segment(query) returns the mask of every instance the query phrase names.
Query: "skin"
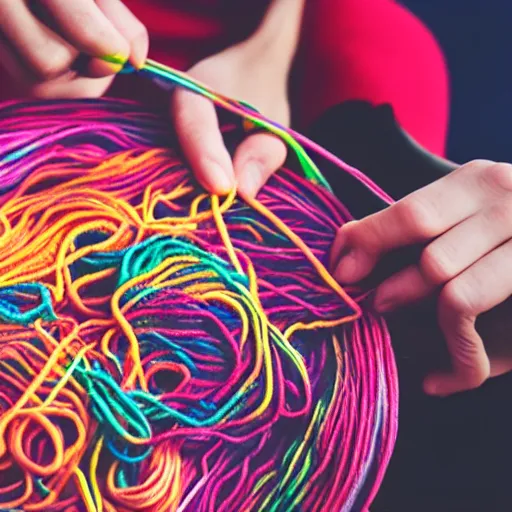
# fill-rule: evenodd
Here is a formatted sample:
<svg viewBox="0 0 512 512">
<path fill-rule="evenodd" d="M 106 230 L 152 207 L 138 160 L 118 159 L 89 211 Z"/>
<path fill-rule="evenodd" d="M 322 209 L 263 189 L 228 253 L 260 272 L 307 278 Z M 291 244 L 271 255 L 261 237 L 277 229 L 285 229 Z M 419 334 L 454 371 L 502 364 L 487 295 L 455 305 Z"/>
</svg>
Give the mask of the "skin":
<svg viewBox="0 0 512 512">
<path fill-rule="evenodd" d="M 474 161 L 463 166 L 451 174 L 415 192 L 381 212 L 347 224 L 340 229 L 332 248 L 331 265 L 334 276 L 339 282 L 347 284 L 355 283 L 370 275 L 384 254 L 406 246 L 421 244 L 424 248 L 418 261 L 384 280 L 377 288 L 375 295 L 375 308 L 382 313 L 388 313 L 431 296 L 437 297 L 437 313 L 439 325 L 445 336 L 451 359 L 451 372 L 433 373 L 425 378 L 424 387 L 427 394 L 446 395 L 478 387 L 490 377 L 512 371 L 512 366 L 506 338 L 498 327 L 510 318 L 510 304 L 506 302 L 512 292 L 512 273 L 508 270 L 512 260 L 512 165 L 487 161 Z M 486 331 L 495 335 L 484 340 L 476 327 L 477 318 L 487 312 L 496 322 L 495 328 Z"/>
<path fill-rule="evenodd" d="M 489 377 L 511 370 L 512 364 L 498 343 L 489 351 L 489 341 L 504 340 L 503 332 L 485 338 L 487 345 L 475 328 L 475 319 L 487 311 L 496 318 L 510 318 L 508 310 L 500 317 L 495 312 L 510 295 L 512 283 L 506 270 L 510 261 L 512 225 L 512 174 L 510 165 L 481 161 L 468 164 L 449 176 L 411 195 L 383 212 L 345 226 L 340 230 L 332 251 L 332 269 L 339 282 L 352 283 L 364 278 L 371 272 L 382 255 L 399 247 L 420 243 L 426 246 L 419 261 L 383 282 L 376 291 L 376 309 L 388 312 L 431 295 L 438 296 L 438 319 L 451 354 L 453 371 L 448 374 L 432 374 L 424 382 L 428 393 L 444 395 L 478 386 Z M 105 93 L 121 66 L 105 62 L 101 57 L 110 56 L 138 67 L 146 60 L 149 43 L 147 30 L 120 0 L 0 0 L 0 62 L 29 95 L 39 98 L 75 98 L 98 97 Z M 299 38 L 304 0 L 273 0 L 260 26 L 250 38 L 194 65 L 189 71 L 191 75 L 218 91 L 253 105 L 268 116 L 285 125 L 289 124 L 290 114 L 287 94 L 288 76 Z M 224 194 L 236 185 L 241 195 L 254 196 L 271 174 L 281 166 L 286 156 L 285 144 L 268 134 L 251 134 L 240 144 L 232 160 L 224 146 L 215 109 L 210 101 L 179 89 L 171 98 L 171 116 L 185 155 L 200 182 L 212 193 Z M 88 55 L 87 65 L 78 72 L 74 66 L 80 55 Z M 34 5 L 38 6 L 37 13 L 30 9 Z"/>
<path fill-rule="evenodd" d="M 218 54 L 201 61 L 189 70 L 190 75 L 207 84 L 219 92 L 234 98 L 245 100 L 269 117 L 287 126 L 290 120 L 290 112 L 287 91 L 289 73 L 298 43 L 305 0 L 274 0 L 270 5 L 258 29 L 249 39 Z M 171 115 L 178 133 L 182 148 L 198 179 L 207 190 L 219 194 L 225 194 L 236 185 L 239 194 L 254 197 L 270 176 L 283 164 L 286 157 L 286 148 L 283 142 L 268 134 L 257 134 L 247 137 L 238 148 L 232 162 L 228 154 L 219 131 L 216 113 L 212 104 L 207 100 L 184 90 L 177 90 L 171 102 Z"/>
<path fill-rule="evenodd" d="M 286 148 L 282 141 L 269 134 L 261 133 L 248 136 L 238 147 L 232 160 L 224 144 L 219 128 L 216 110 L 209 100 L 182 89 L 176 91 L 171 101 L 170 113 L 177 131 L 181 147 L 185 155 L 201 184 L 210 191 L 221 195 L 229 192 L 237 183 L 238 193 L 254 196 L 271 174 L 283 165 L 286 156 Z M 218 91 L 231 97 L 242 98 L 265 113 L 271 113 L 273 119 L 287 125 L 289 121 L 289 111 L 287 95 L 287 74 L 275 64 L 276 73 L 268 70 L 268 65 L 259 49 L 261 43 L 255 39 L 227 49 L 198 63 L 189 71 L 190 75 Z M 258 79 L 247 80 L 248 75 Z"/>
<path fill-rule="evenodd" d="M 39 98 L 76 98 L 99 97 L 106 92 L 123 63 L 127 61 L 139 68 L 147 57 L 149 42 L 146 28 L 120 0 L 36 0 L 0 0 L 0 61 L 10 74 L 26 91 L 28 95 Z M 195 64 L 189 71 L 190 75 L 200 80 L 219 92 L 247 102 L 278 122 L 288 126 L 290 117 L 287 93 L 288 76 L 299 38 L 304 0 L 274 0 L 270 5 L 258 29 L 249 39 Z M 286 157 L 286 148 L 280 140 L 268 134 L 252 134 L 240 145 L 232 161 L 223 143 L 214 106 L 209 100 L 179 89 L 171 98 L 171 114 L 183 151 L 199 181 L 212 193 L 225 194 L 236 185 L 240 194 L 254 196 L 272 173 L 282 165 Z M 74 67 L 78 57 L 88 55 L 87 65 L 78 72 Z M 104 56 L 114 57 L 120 64 L 105 63 Z"/>
<path fill-rule="evenodd" d="M 129 61 L 138 67 L 146 58 L 149 42 L 147 31 L 144 26 L 124 5 L 120 0 L 72 0 L 41 0 L 37 1 L 38 17 L 30 8 L 29 2 L 22 0 L 0 0 L 0 60 L 8 72 L 29 95 L 39 98 L 81 98 L 101 96 L 109 87 L 116 73 L 121 69 L 121 65 L 113 65 L 102 60 L 101 56 L 111 56 L 123 61 Z M 72 68 L 81 53 L 92 57 L 80 74 Z"/>
</svg>

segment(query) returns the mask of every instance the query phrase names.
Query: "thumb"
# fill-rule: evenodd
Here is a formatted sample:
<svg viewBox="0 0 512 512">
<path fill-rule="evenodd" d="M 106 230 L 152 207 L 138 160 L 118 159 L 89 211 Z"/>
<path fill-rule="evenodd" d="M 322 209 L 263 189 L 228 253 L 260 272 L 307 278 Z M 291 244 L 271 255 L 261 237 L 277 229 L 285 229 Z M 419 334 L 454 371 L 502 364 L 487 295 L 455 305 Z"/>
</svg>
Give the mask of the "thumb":
<svg viewBox="0 0 512 512">
<path fill-rule="evenodd" d="M 476 388 L 485 382 L 491 375 L 490 361 L 486 353 L 484 344 L 475 327 L 476 317 L 459 314 L 453 315 L 449 313 L 440 314 L 440 323 L 446 338 L 452 361 L 452 371 L 448 373 L 435 373 L 427 376 L 424 382 L 424 389 L 426 393 L 432 395 L 445 396 Z M 451 318 L 443 320 L 443 316 Z M 442 299 L 439 305 L 443 305 Z"/>
<path fill-rule="evenodd" d="M 171 116 L 183 152 L 200 184 L 211 193 L 222 195 L 227 193 L 235 186 L 233 167 L 230 155 L 224 144 L 218 121 L 216 110 L 212 102 L 207 99 L 185 90 L 177 89 L 172 96 L 171 109 Z"/>
<path fill-rule="evenodd" d="M 411 195 L 383 210 L 368 216 L 360 220 L 347 223 L 339 230 L 333 248 L 333 253 L 331 257 L 331 268 L 334 268 L 334 277 L 340 282 L 347 284 L 355 283 L 368 276 L 375 266 L 381 256 L 393 250 L 429 240 L 444 232 L 436 227 L 432 228 L 427 222 L 426 228 L 423 219 L 418 220 L 418 208 L 413 200 Z"/>
<path fill-rule="evenodd" d="M 246 138 L 238 147 L 235 153 L 233 161 L 239 194 L 251 198 L 255 197 L 261 188 L 275 171 L 279 169 L 283 164 L 286 158 L 287 150 L 284 142 L 275 136 L 268 133 L 257 133 Z"/>
<path fill-rule="evenodd" d="M 334 277 L 338 281 L 345 284 L 350 284 L 355 283 L 368 276 L 376 264 L 381 253 L 381 249 L 379 245 L 378 237 L 373 238 L 373 223 L 364 220 L 348 222 L 339 229 L 332 246 L 330 257 L 330 267 Z"/>
</svg>

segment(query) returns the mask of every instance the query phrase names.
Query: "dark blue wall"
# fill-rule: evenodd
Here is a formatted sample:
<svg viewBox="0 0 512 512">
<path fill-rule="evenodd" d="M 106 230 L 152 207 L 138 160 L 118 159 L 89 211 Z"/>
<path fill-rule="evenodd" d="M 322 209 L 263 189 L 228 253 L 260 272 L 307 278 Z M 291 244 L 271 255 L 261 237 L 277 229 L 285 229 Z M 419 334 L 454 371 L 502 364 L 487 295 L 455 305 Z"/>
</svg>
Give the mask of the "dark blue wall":
<svg viewBox="0 0 512 512">
<path fill-rule="evenodd" d="M 427 24 L 436 36 L 445 52 L 451 73 L 452 93 L 451 121 L 448 156 L 459 163 L 475 158 L 485 158 L 512 162 L 512 0 L 401 0 L 404 4 Z"/>
</svg>

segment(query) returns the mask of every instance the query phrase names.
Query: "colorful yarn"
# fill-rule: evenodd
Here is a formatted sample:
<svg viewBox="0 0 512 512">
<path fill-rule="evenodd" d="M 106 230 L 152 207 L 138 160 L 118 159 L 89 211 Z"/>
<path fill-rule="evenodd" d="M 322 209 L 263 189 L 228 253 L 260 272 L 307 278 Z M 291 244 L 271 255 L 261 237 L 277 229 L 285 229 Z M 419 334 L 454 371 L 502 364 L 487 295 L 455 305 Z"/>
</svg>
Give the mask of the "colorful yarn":
<svg viewBox="0 0 512 512">
<path fill-rule="evenodd" d="M 367 292 L 354 288 L 342 289 L 325 270 L 329 249 L 338 227 L 351 218 L 347 211 L 325 188 L 312 160 L 291 135 L 307 177 L 283 168 L 264 188 L 256 200 L 244 202 L 233 193 L 223 199 L 203 192 L 174 150 L 176 142 L 165 121 L 134 104 L 108 100 L 96 101 L 6 104 L 0 111 L 0 508 L 33 511 L 173 511 L 178 512 L 291 511 L 365 511 L 376 494 L 392 451 L 397 429 L 397 380 L 391 345 L 384 322 L 363 307 Z M 233 148 L 243 135 L 236 122 L 223 128 L 228 147 Z M 267 123 L 255 113 L 253 122 Z"/>
</svg>

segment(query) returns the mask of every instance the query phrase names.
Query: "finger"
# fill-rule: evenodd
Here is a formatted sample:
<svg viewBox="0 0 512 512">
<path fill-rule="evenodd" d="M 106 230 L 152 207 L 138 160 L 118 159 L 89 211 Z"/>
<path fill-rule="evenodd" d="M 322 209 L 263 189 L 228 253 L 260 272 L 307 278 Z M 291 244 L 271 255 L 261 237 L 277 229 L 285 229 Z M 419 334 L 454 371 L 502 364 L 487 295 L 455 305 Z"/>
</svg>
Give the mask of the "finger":
<svg viewBox="0 0 512 512">
<path fill-rule="evenodd" d="M 474 214 L 480 206 L 485 196 L 478 180 L 478 171 L 489 165 L 489 162 L 480 161 L 469 164 L 440 180 L 413 193 L 385 210 L 355 222 L 346 224 L 337 236 L 342 239 L 341 248 L 345 253 L 338 263 L 334 275 L 340 282 L 351 283 L 361 280 L 370 273 L 381 255 L 397 248 L 427 241 L 439 235 Z"/>
<path fill-rule="evenodd" d="M 0 29 L 10 47 L 15 49 L 15 53 L 24 63 L 27 69 L 33 74 L 35 79 L 39 81 L 51 79 L 67 72 L 79 53 L 60 36 L 51 30 L 32 14 L 24 2 L 13 2 L 9 0 L 0 0 Z"/>
<path fill-rule="evenodd" d="M 457 314 L 452 310 L 447 310 L 445 315 L 450 317 L 449 323 L 445 321 L 443 330 L 445 335 L 452 362 L 452 373 L 429 375 L 424 382 L 424 389 L 426 393 L 432 395 L 445 396 L 477 388 L 485 382 L 490 376 L 490 363 L 482 340 L 475 328 L 476 317 Z"/>
<path fill-rule="evenodd" d="M 445 395 L 477 387 L 483 383 L 490 375 L 490 364 L 481 338 L 475 328 L 475 320 L 477 316 L 504 302 L 512 293 L 512 241 L 509 241 L 480 260 L 445 286 L 441 293 L 439 301 L 439 322 L 445 336 L 452 361 L 453 371 L 449 374 L 430 375 L 425 381 L 424 386 L 427 393 Z"/>
<path fill-rule="evenodd" d="M 105 15 L 119 32 L 128 42 L 130 46 L 130 62 L 134 67 L 139 68 L 143 65 L 147 57 L 149 46 L 149 38 L 147 29 L 129 9 L 125 5 L 121 0 L 96 0 L 97 6 Z"/>
<path fill-rule="evenodd" d="M 80 77 L 69 80 L 66 76 L 60 77 L 51 81 L 33 85 L 30 89 L 30 93 L 33 97 L 43 99 L 63 99 L 96 98 L 101 97 L 110 86 L 114 78 L 114 75 L 101 78 L 92 78 Z"/>
<path fill-rule="evenodd" d="M 509 239 L 512 233 L 512 204 L 508 201 L 502 201 L 491 205 L 453 228 L 432 242 L 423 252 L 418 265 L 409 267 L 389 278 L 378 287 L 375 299 L 375 307 L 380 312 L 386 312 L 405 304 L 419 300 L 427 296 L 441 285 L 451 280 L 493 250 Z"/>
<path fill-rule="evenodd" d="M 72 72 L 66 73 L 48 81 L 34 82 L 33 77 L 29 72 L 20 62 L 14 51 L 7 45 L 0 41 L 0 61 L 5 69 L 13 78 L 17 82 L 22 85 L 22 93 L 27 93 L 31 96 L 42 99 L 70 98 L 86 98 L 99 97 L 103 95 L 110 85 L 114 77 L 112 76 L 98 79 L 94 79 L 78 77 Z"/>
<path fill-rule="evenodd" d="M 238 147 L 233 158 L 233 162 L 238 191 L 242 196 L 253 198 L 274 172 L 282 166 L 286 158 L 287 150 L 285 145 L 279 138 L 267 133 L 259 133 L 247 137 Z"/>
<path fill-rule="evenodd" d="M 218 121 L 216 110 L 212 102 L 204 98 L 179 88 L 173 95 L 172 100 L 171 115 L 182 150 L 196 177 L 203 187 L 213 194 L 227 194 L 235 185 L 233 166 L 230 156 L 224 144 Z"/>
<path fill-rule="evenodd" d="M 405 305 L 415 302 L 429 295 L 435 291 L 436 286 L 425 277 L 419 266 L 414 265 L 403 269 L 384 281 L 377 289 L 375 293 L 374 305 L 377 312 L 382 313 L 386 313 Z"/>
<path fill-rule="evenodd" d="M 332 244 L 329 256 L 329 271 L 334 274 L 338 263 L 343 253 L 343 249 L 347 247 L 345 232 L 347 230 L 343 228 L 349 223 L 347 223 L 339 229 Z"/>
<path fill-rule="evenodd" d="M 19 84 L 25 84 L 30 82 L 31 77 L 20 63 L 19 57 L 17 57 L 15 53 L 5 42 L 0 39 L 0 64 L 5 71 Z"/>
<path fill-rule="evenodd" d="M 57 25 L 65 39 L 81 52 L 96 58 L 91 62 L 90 69 L 95 76 L 106 76 L 119 72 L 130 55 L 130 46 L 128 41 L 105 15 L 97 4 L 92 0 L 76 0 L 72 2 L 60 0 L 44 0 L 44 5 Z M 112 11 L 112 6 L 108 6 Z"/>
</svg>

